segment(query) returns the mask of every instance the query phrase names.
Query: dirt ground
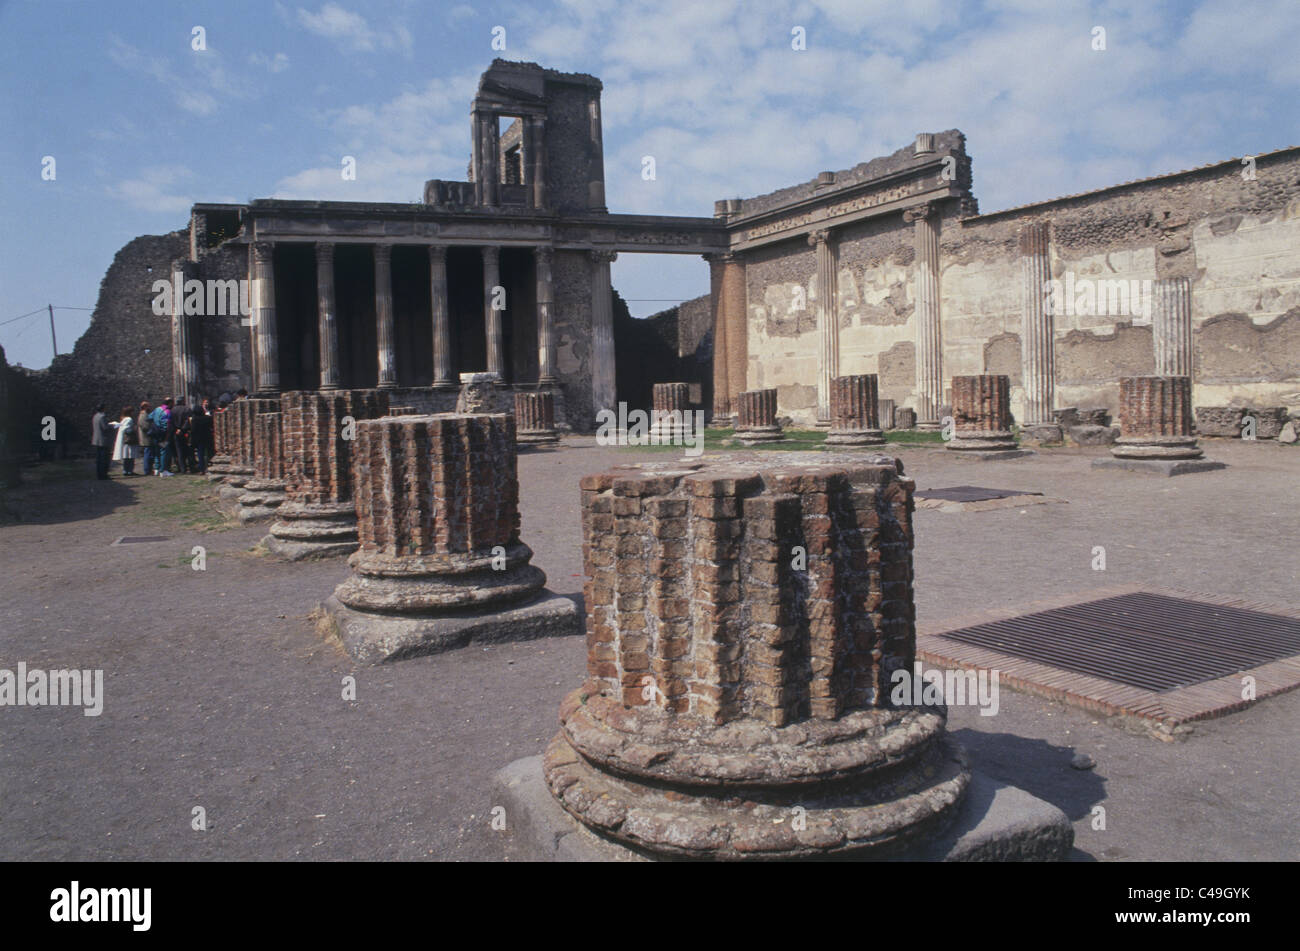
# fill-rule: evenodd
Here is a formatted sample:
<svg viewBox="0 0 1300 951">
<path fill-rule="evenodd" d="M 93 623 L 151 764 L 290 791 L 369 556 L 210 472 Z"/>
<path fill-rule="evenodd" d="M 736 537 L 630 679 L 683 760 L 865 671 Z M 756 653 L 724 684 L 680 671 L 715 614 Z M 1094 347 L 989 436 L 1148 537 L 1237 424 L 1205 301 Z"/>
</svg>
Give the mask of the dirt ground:
<svg viewBox="0 0 1300 951">
<path fill-rule="evenodd" d="M 491 774 L 513 759 L 539 752 L 555 731 L 558 701 L 583 675 L 582 637 L 461 650 L 380 667 L 361 667 L 317 634 L 310 614 L 349 572 L 344 559 L 312 564 L 284 564 L 254 550 L 266 526 L 241 527 L 214 514 L 207 482 L 185 477 L 94 480 L 92 462 L 28 468 L 26 485 L 0 502 L 0 667 L 103 669 L 105 698 L 101 717 L 68 707 L 0 707 L 0 858 L 105 860 L 266 859 L 500 859 L 501 843 L 489 823 Z M 977 462 L 926 446 L 893 446 L 920 488 L 969 484 L 1041 492 L 1062 502 L 978 511 L 917 510 L 915 562 L 918 616 L 927 621 L 1128 582 L 1291 605 L 1297 601 L 1300 449 L 1207 440 L 1207 455 L 1231 464 L 1227 470 L 1169 478 L 1090 469 L 1095 450 L 1055 450 L 1017 461 Z M 1061 705 L 1003 688 L 998 715 L 983 718 L 974 707 L 954 708 L 949 723 L 977 767 L 1054 803 L 1074 819 L 1079 860 L 1295 860 L 1300 853 L 1300 691 L 1267 700 L 1241 713 L 1196 725 L 1185 738 L 1166 743 Z M 577 479 L 613 464 L 671 456 L 577 441 L 563 449 L 520 456 L 523 535 L 556 593 L 579 596 L 582 584 Z M 162 542 L 113 545 L 127 535 L 166 535 Z M 1070 768 L 1075 751 L 1094 757 L 1095 769 Z M 1093 571 L 1093 547 L 1106 547 L 1106 571 Z M 205 548 L 206 570 L 193 571 L 194 545 Z M 356 701 L 343 699 L 345 677 L 356 677 Z M 1095 829 L 1094 806 L 1105 809 L 1105 829 Z M 195 808 L 202 808 L 207 829 L 193 829 Z"/>
</svg>

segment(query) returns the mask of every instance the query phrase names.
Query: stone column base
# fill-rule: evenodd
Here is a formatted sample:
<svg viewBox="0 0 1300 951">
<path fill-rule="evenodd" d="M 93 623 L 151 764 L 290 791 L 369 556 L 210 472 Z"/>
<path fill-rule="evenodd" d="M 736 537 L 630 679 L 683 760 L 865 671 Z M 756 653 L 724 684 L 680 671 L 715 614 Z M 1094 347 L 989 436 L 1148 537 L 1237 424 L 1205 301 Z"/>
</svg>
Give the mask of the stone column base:
<svg viewBox="0 0 1300 951">
<path fill-rule="evenodd" d="M 993 430 L 989 431 L 979 431 L 959 432 L 945 444 L 945 449 L 961 452 L 972 451 L 985 452 L 1012 451 L 1019 448 L 1013 434 L 1008 430 Z"/>
<path fill-rule="evenodd" d="M 1107 469 L 1115 469 L 1140 472 L 1169 477 L 1185 474 L 1228 468 L 1225 463 L 1202 458 L 1188 459 L 1154 459 L 1101 457 L 1092 460 L 1092 468 Z"/>
<path fill-rule="evenodd" d="M 539 446 L 554 445 L 559 442 L 560 436 L 557 429 L 551 430 L 530 430 L 526 431 L 516 430 L 516 443 L 520 446 Z"/>
<path fill-rule="evenodd" d="M 786 441 L 786 437 L 781 427 L 776 426 L 734 431 L 734 439 L 746 446 L 756 444 Z"/>
<path fill-rule="evenodd" d="M 240 522 L 246 524 L 251 522 L 269 519 L 274 517 L 278 508 L 286 501 L 285 486 L 281 480 L 264 480 L 252 479 L 244 486 L 245 492 L 238 499 L 238 507 L 236 514 Z"/>
<path fill-rule="evenodd" d="M 865 446 L 877 446 L 886 443 L 882 430 L 878 429 L 850 430 L 832 430 L 825 440 L 825 445 L 842 447 Z"/>
<path fill-rule="evenodd" d="M 292 561 L 346 555 L 355 552 L 358 546 L 356 515 L 353 503 L 305 503 L 286 501 L 276 510 L 277 521 L 271 526 L 270 533 L 262 539 L 262 544 L 272 553 Z"/>
<path fill-rule="evenodd" d="M 1122 459 L 1199 459 L 1204 455 L 1195 437 L 1189 436 L 1147 436 L 1127 437 L 1121 436 L 1110 451 L 1114 457 Z"/>
</svg>

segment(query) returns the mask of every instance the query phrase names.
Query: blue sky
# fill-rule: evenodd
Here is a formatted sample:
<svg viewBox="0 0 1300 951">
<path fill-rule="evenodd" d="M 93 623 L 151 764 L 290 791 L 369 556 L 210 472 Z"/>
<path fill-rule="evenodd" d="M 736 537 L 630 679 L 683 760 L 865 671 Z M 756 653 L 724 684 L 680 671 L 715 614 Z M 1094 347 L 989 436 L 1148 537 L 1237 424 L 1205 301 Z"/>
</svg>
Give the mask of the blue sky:
<svg viewBox="0 0 1300 951">
<path fill-rule="evenodd" d="M 612 212 L 711 215 L 713 199 L 762 193 L 894 151 L 919 132 L 961 128 L 974 159 L 974 191 L 984 212 L 1297 143 L 1300 112 L 1300 6 L 1293 0 L 1254 3 L 958 2 L 951 0 L 784 2 L 760 0 L 574 0 L 486 5 L 341 0 L 337 2 L 89 3 L 11 1 L 0 6 L 0 194 L 8 226 L 0 231 L 0 322 L 43 306 L 92 307 L 112 255 L 133 236 L 182 228 L 191 202 L 275 197 L 418 201 L 425 178 L 464 179 L 470 148 L 468 110 L 478 76 L 495 55 L 602 78 L 608 202 Z M 625 256 L 614 265 L 614 283 L 640 316 L 708 291 L 708 268 L 700 258 Z M 40 368 L 51 358 L 47 320 L 39 315 L 0 326 L 9 361 Z M 60 351 L 65 353 L 89 323 L 88 310 L 56 309 Z M 344 154 L 357 157 L 357 180 L 345 183 L 338 171 Z M 655 156 L 657 178 L 646 182 L 640 175 L 643 155 Z M 491 49 L 494 26 L 505 26 L 505 52 Z M 41 180 L 43 157 L 55 158 L 56 180 Z M 207 50 L 192 50 L 193 27 L 204 27 Z M 795 26 L 805 29 L 806 50 L 791 49 Z M 1096 26 L 1105 28 L 1106 49 L 1092 50 Z"/>
</svg>

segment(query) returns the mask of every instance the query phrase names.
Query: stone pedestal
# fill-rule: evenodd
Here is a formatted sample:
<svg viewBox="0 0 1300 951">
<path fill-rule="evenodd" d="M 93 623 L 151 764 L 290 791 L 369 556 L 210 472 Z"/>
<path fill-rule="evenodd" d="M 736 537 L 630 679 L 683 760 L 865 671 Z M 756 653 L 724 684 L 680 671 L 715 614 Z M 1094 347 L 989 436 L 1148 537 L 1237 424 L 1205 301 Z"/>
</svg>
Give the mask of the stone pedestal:
<svg viewBox="0 0 1300 951">
<path fill-rule="evenodd" d="M 1011 430 L 1010 391 L 1009 378 L 1004 375 L 953 376 L 953 405 L 954 435 L 946 444 L 946 449 L 961 452 L 1004 452 L 1017 450 L 1018 446 Z"/>
<path fill-rule="evenodd" d="M 1191 403 L 1191 382 L 1188 376 L 1146 376 L 1121 379 L 1119 416 L 1121 435 L 1110 451 L 1113 458 L 1094 460 L 1093 466 L 1144 471 L 1169 476 L 1226 467 L 1221 463 L 1205 460 L 1193 433 Z"/>
<path fill-rule="evenodd" d="M 475 414 L 493 412 L 495 401 L 494 388 L 501 385 L 501 375 L 493 370 L 484 372 L 466 372 L 459 375 L 460 391 L 455 412 L 462 414 Z"/>
<path fill-rule="evenodd" d="M 325 392 L 290 392 L 283 397 L 282 435 L 285 464 L 286 499 L 276 511 L 277 519 L 262 542 L 270 552 L 292 560 L 326 557 L 354 552 L 358 544 L 355 507 L 353 503 L 351 462 L 358 422 L 387 414 L 388 394 L 374 390 L 338 390 Z"/>
<path fill-rule="evenodd" d="M 244 398 L 231 403 L 226 412 L 234 413 L 227 433 L 233 436 L 232 459 L 218 494 L 220 500 L 228 507 L 236 506 L 249 481 L 255 477 L 255 435 L 256 419 L 259 414 L 274 412 L 280 410 L 280 400 L 267 398 Z"/>
<path fill-rule="evenodd" d="M 849 854 L 882 856 L 941 834 L 959 814 L 970 776 L 960 752 L 946 736 L 944 707 L 893 705 L 892 673 L 911 670 L 915 652 L 912 583 L 912 485 L 886 457 L 868 457 L 861 465 L 763 466 L 626 467 L 581 480 L 588 621 L 587 680 L 560 704 L 560 731 L 542 758 L 545 781 L 556 801 L 573 819 L 608 839 L 658 856 L 722 859 L 771 859 Z"/>
<path fill-rule="evenodd" d="M 233 416 L 226 410 L 214 412 L 213 419 L 214 441 L 214 454 L 208 465 L 206 478 L 210 483 L 221 482 L 230 472 L 233 461 L 230 432 L 230 426 Z"/>
<path fill-rule="evenodd" d="M 890 430 L 896 427 L 895 419 L 896 409 L 896 401 L 889 399 L 878 399 L 878 421 L 882 430 Z"/>
<path fill-rule="evenodd" d="M 378 663 L 442 651 L 475 640 L 515 640 L 580 631 L 575 603 L 544 592 L 545 574 L 530 563 L 532 550 L 520 540 L 514 421 L 509 415 L 389 417 L 358 422 L 353 468 L 360 549 L 348 560 L 354 574 L 338 586 L 326 605 L 345 647 L 358 661 Z"/>
<path fill-rule="evenodd" d="M 836 377 L 831 383 L 831 428 L 826 440 L 827 446 L 846 447 L 882 445 L 885 441 L 879 422 L 878 397 L 878 377 L 873 374 Z"/>
<path fill-rule="evenodd" d="M 259 414 L 255 419 L 254 462 L 254 477 L 245 484 L 244 493 L 239 497 L 237 515 L 241 524 L 273 518 L 277 510 L 286 499 L 281 421 L 283 415 L 279 412 Z"/>
<path fill-rule="evenodd" d="M 520 445 L 553 445 L 559 442 L 559 434 L 555 422 L 555 407 L 553 394 L 547 392 L 521 392 L 515 394 L 516 442 Z"/>
<path fill-rule="evenodd" d="M 895 428 L 902 430 L 910 430 L 916 428 L 917 422 L 917 418 L 916 411 L 909 407 L 898 407 L 895 411 Z"/>
<path fill-rule="evenodd" d="M 785 439 L 782 428 L 776 421 L 777 397 L 777 389 L 766 389 L 741 392 L 737 398 L 737 418 L 735 438 L 744 445 L 781 441 Z"/>
</svg>

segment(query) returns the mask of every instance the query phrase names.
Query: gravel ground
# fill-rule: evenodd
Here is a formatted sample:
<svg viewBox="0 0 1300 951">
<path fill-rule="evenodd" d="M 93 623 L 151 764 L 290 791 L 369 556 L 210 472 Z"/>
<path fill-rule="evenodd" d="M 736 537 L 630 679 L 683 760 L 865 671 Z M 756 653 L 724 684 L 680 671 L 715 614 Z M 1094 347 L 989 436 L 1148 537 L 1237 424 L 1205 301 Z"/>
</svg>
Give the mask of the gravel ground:
<svg viewBox="0 0 1300 951">
<path fill-rule="evenodd" d="M 558 700 L 581 679 L 585 647 L 580 637 L 456 651 L 377 668 L 360 668 L 316 632 L 311 611 L 347 573 L 346 563 L 284 564 L 252 550 L 266 528 L 232 526 L 212 517 L 207 484 L 186 478 L 93 480 L 90 462 L 27 470 L 28 484 L 0 505 L 0 667 L 104 669 L 105 702 L 99 718 L 65 707 L 0 708 L 0 858 L 105 860 L 268 859 L 500 859 L 502 848 L 490 825 L 490 776 L 512 759 L 540 752 L 555 730 Z M 967 484 L 1041 492 L 1064 502 L 980 511 L 918 510 L 915 555 L 918 614 L 927 621 L 1132 582 L 1295 605 L 1298 449 L 1207 440 L 1208 455 L 1231 464 L 1227 470 L 1170 478 L 1090 469 L 1091 450 L 1058 450 L 1011 462 L 977 462 L 925 447 L 894 447 L 920 488 Z M 998 715 L 982 718 L 974 707 L 953 709 L 949 724 L 979 768 L 1054 803 L 1075 821 L 1078 860 L 1294 860 L 1300 852 L 1300 691 L 1274 698 L 1166 743 L 1055 703 L 1004 689 Z M 524 536 L 558 594 L 582 590 L 577 479 L 615 463 L 672 457 L 578 441 L 564 449 L 520 457 Z M 120 535 L 168 535 L 166 542 L 113 546 Z M 206 571 L 190 569 L 194 545 L 206 548 Z M 1091 771 L 1070 768 L 1076 751 L 1096 759 Z M 1107 570 L 1091 570 L 1097 545 L 1106 548 Z M 342 699 L 345 677 L 356 678 L 356 701 Z M 206 831 L 192 829 L 195 807 L 205 810 Z M 1105 808 L 1105 831 L 1092 828 L 1098 805 Z"/>
</svg>

